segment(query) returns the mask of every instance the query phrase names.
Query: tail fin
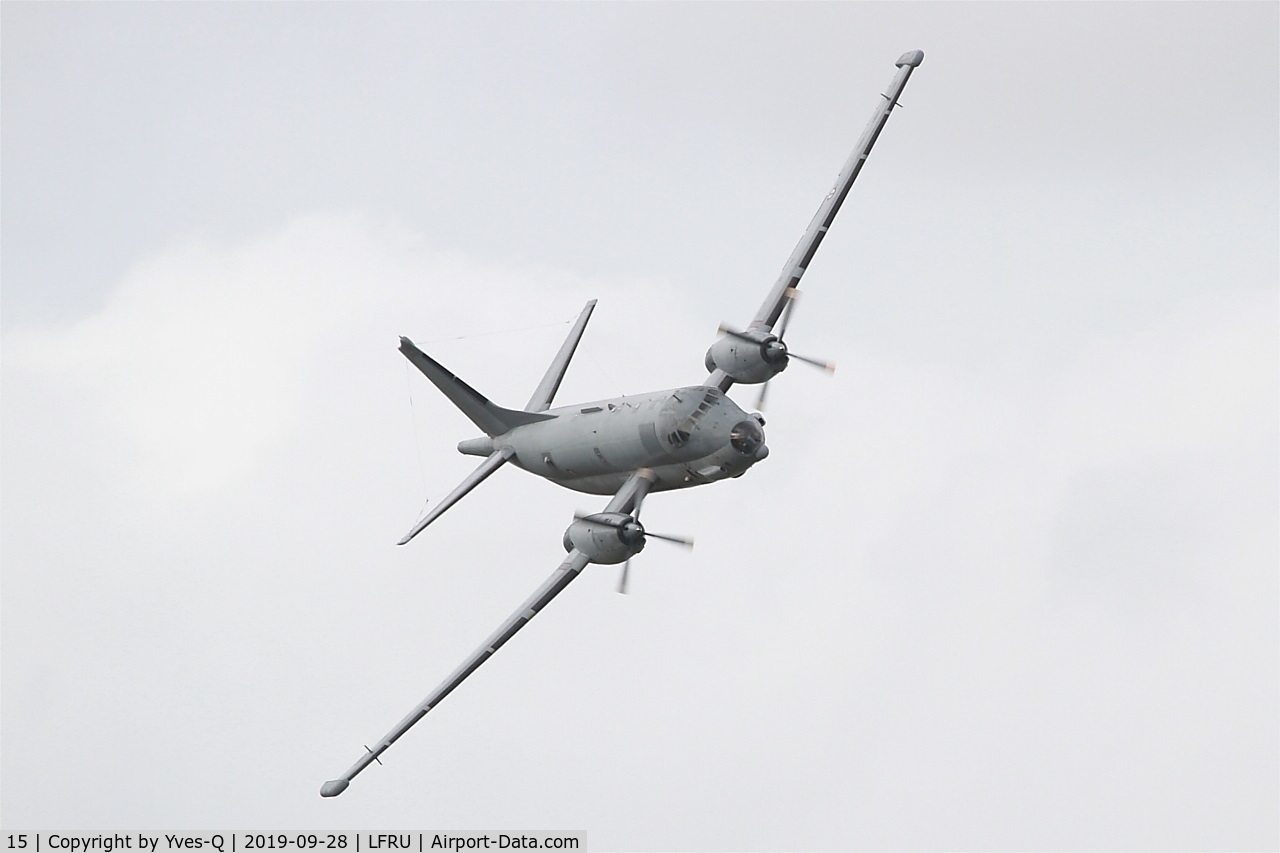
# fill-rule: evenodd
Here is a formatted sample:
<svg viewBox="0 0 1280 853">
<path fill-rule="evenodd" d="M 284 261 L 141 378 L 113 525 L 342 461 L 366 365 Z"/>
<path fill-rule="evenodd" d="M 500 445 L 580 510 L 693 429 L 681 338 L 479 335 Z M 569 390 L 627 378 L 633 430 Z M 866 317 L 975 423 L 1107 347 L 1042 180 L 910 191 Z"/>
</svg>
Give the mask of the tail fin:
<svg viewBox="0 0 1280 853">
<path fill-rule="evenodd" d="M 593 299 L 587 303 L 537 388 L 524 409 L 528 412 L 540 412 L 548 409 L 557 391 L 597 301 Z"/>
<path fill-rule="evenodd" d="M 491 437 L 501 435 L 520 425 L 553 419 L 552 415 L 510 410 L 497 406 L 434 360 L 420 350 L 406 337 L 401 337 L 399 349 L 426 377 L 478 427 Z"/>
</svg>

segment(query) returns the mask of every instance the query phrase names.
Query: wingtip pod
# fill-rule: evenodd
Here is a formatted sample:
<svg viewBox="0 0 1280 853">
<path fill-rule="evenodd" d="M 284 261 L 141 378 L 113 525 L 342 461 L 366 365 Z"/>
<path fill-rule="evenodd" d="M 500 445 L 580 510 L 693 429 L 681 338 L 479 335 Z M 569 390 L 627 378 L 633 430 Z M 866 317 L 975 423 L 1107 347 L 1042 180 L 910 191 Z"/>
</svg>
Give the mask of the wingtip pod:
<svg viewBox="0 0 1280 853">
<path fill-rule="evenodd" d="M 895 64 L 898 67 L 906 66 L 917 67 L 923 62 L 924 54 L 923 50 L 914 50 L 903 54 Z"/>
<path fill-rule="evenodd" d="M 347 789 L 350 783 L 348 779 L 328 780 L 322 787 L 320 793 L 322 797 L 329 798 L 337 796 Z"/>
</svg>

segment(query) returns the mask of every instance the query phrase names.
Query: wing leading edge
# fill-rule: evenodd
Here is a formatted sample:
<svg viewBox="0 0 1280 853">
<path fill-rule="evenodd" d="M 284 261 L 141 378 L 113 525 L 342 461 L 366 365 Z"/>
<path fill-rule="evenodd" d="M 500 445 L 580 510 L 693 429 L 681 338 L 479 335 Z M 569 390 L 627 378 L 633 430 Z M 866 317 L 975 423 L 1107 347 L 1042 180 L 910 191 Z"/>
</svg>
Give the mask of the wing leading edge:
<svg viewBox="0 0 1280 853">
<path fill-rule="evenodd" d="M 924 51 L 916 50 L 903 54 L 896 62 L 898 71 L 855 147 L 841 170 L 833 187 L 824 200 L 748 328 L 750 332 L 769 333 L 778 322 L 793 289 L 798 285 L 895 107 L 912 73 L 924 60 Z M 727 391 L 734 381 L 717 369 L 708 378 L 704 384 Z"/>
<path fill-rule="evenodd" d="M 327 781 L 321 788 L 321 797 L 332 797 L 341 794 L 348 786 L 351 780 L 370 764 L 478 668 L 556 596 L 568 586 L 588 564 L 586 556 L 574 549 L 547 580 L 477 649 L 452 673 L 390 731 L 362 756 L 338 779 Z"/>
<path fill-rule="evenodd" d="M 375 760 L 477 669 L 574 580 L 589 563 L 587 556 L 574 548 L 544 583 L 439 685 L 371 748 L 366 747 L 366 752 L 339 778 L 325 782 L 320 791 L 322 797 L 334 797 L 346 790 L 352 779 Z M 649 472 L 643 470 L 632 474 L 607 506 L 605 512 L 630 512 L 638 499 L 642 499 L 652 482 Z"/>
</svg>

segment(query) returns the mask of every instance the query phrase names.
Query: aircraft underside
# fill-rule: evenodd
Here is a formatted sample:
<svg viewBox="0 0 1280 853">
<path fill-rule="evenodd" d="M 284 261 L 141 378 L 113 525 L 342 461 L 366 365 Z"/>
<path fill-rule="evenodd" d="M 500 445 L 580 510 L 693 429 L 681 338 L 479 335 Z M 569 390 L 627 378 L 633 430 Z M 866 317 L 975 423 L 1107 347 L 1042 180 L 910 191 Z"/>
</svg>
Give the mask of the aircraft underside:
<svg viewBox="0 0 1280 853">
<path fill-rule="evenodd" d="M 686 464 L 673 464 L 648 468 L 653 473 L 655 480 L 650 492 L 665 491 L 703 485 L 741 475 L 741 472 L 729 473 L 722 466 L 706 465 L 697 470 Z M 546 479 L 568 489 L 589 494 L 614 495 L 633 472 L 629 470 L 581 477 L 559 478 L 542 475 Z"/>
</svg>

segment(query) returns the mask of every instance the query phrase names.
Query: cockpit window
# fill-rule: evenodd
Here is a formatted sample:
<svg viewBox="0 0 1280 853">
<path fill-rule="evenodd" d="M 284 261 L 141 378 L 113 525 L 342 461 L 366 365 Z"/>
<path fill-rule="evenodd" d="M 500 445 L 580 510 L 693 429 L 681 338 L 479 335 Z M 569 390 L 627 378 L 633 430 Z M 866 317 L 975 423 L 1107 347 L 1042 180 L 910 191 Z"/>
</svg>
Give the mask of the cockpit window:
<svg viewBox="0 0 1280 853">
<path fill-rule="evenodd" d="M 764 442 L 764 434 L 757 422 L 753 420 L 747 420 L 739 423 L 732 428 L 730 435 L 730 443 L 733 448 L 744 455 L 752 455 Z"/>
</svg>

